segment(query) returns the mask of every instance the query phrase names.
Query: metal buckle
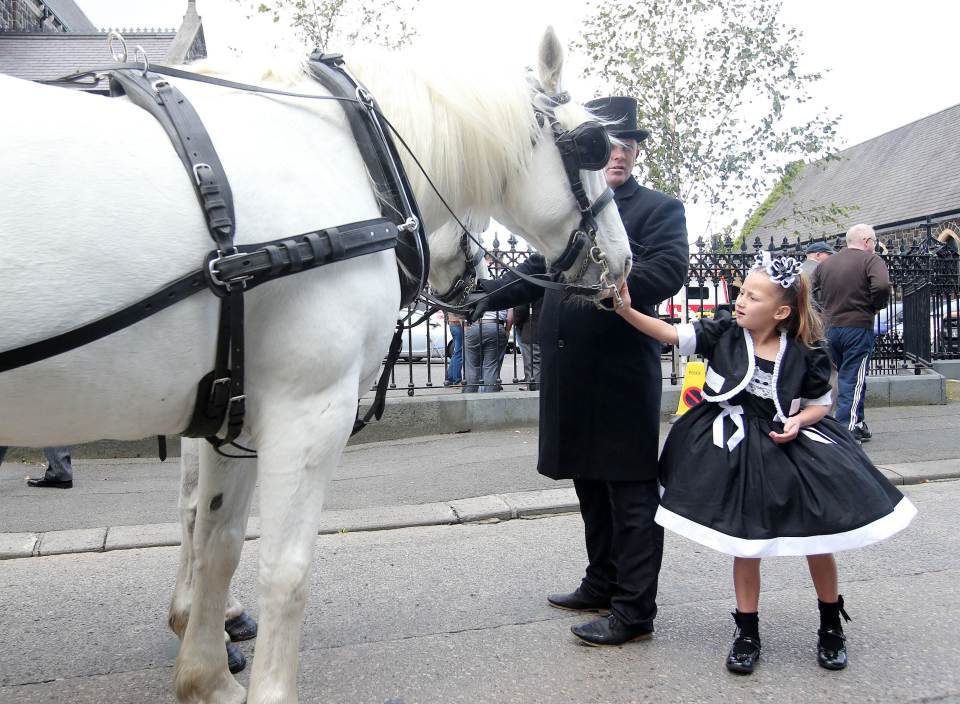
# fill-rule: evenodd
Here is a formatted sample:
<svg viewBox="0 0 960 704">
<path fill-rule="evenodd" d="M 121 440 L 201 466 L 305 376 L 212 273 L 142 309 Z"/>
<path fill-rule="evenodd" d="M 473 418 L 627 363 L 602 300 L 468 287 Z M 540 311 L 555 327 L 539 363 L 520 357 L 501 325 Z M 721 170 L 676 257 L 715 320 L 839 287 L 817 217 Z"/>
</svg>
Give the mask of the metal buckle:
<svg viewBox="0 0 960 704">
<path fill-rule="evenodd" d="M 213 399 L 216 393 L 218 386 L 229 385 L 231 380 L 228 376 L 227 377 L 215 379 L 211 385 L 210 394 L 210 398 Z"/>
<path fill-rule="evenodd" d="M 240 254 L 235 246 L 232 252 L 225 254 L 218 250 L 217 257 L 211 258 L 208 262 L 207 266 L 210 279 L 214 284 L 223 288 L 227 291 L 231 291 L 233 285 L 240 284 L 242 288 L 246 289 L 246 282 L 254 277 L 250 274 L 240 275 L 227 281 L 221 278 L 215 267 L 219 263 L 226 259 Z"/>
<path fill-rule="evenodd" d="M 213 171 L 209 164 L 205 163 L 198 163 L 193 165 L 192 170 L 194 175 L 197 186 L 201 186 L 201 181 L 198 170 L 201 168 L 205 168 L 211 171 Z"/>
</svg>

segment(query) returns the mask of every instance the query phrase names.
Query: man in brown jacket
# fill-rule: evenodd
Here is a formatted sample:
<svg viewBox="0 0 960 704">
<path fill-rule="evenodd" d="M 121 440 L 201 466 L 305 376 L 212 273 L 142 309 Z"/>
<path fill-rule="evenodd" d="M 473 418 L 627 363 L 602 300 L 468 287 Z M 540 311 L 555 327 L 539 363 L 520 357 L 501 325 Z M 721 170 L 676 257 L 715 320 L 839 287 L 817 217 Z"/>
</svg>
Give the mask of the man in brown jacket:
<svg viewBox="0 0 960 704">
<path fill-rule="evenodd" d="M 864 403 L 867 369 L 875 342 L 874 316 L 886 306 L 890 290 L 889 272 L 881 258 L 875 254 L 876 236 L 872 226 L 859 224 L 850 228 L 846 235 L 846 248 L 826 259 L 814 270 L 812 282 L 814 295 L 824 312 L 831 354 L 838 371 L 838 401 L 835 418 L 846 424 L 856 439 L 863 443 L 872 437 L 864 418 Z"/>
</svg>

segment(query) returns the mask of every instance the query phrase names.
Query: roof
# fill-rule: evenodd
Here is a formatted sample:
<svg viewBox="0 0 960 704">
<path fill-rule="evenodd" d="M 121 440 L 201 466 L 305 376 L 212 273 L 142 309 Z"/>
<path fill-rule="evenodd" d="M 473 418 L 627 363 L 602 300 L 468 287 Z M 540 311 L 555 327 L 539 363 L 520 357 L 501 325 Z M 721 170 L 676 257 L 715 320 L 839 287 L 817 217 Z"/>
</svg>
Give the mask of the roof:
<svg viewBox="0 0 960 704">
<path fill-rule="evenodd" d="M 839 152 L 838 159 L 805 165 L 792 183 L 792 191 L 780 199 L 767 214 L 753 233 L 764 239 L 800 235 L 803 239 L 836 234 L 859 222 L 877 225 L 912 219 L 960 208 L 960 105 L 956 105 Z M 851 209 L 849 214 L 839 218 L 839 222 L 817 226 L 793 217 L 794 203 L 802 211 L 833 205 Z"/>
<path fill-rule="evenodd" d="M 79 33 L 96 33 L 98 29 L 88 18 L 84 12 L 79 8 L 73 0 L 44 0 L 44 4 L 50 9 L 65 26 L 68 32 Z"/>
<path fill-rule="evenodd" d="M 0 33 L 0 72 L 28 80 L 38 80 L 56 78 L 81 70 L 112 63 L 113 59 L 108 46 L 106 33 L 85 34 L 63 33 Z M 143 46 L 149 61 L 162 64 L 175 37 L 174 31 L 158 32 L 124 33 L 131 62 L 136 46 Z"/>
</svg>

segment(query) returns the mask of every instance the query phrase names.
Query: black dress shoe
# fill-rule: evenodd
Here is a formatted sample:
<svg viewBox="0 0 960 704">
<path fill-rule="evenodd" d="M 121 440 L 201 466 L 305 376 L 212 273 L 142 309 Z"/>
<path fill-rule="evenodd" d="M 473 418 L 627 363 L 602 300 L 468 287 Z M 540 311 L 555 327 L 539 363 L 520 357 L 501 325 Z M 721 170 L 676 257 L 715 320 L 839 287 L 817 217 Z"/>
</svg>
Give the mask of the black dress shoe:
<svg viewBox="0 0 960 704">
<path fill-rule="evenodd" d="M 27 478 L 27 485 L 31 487 L 44 488 L 53 488 L 68 489 L 73 487 L 73 480 L 50 480 L 43 478 L 37 479 Z"/>
<path fill-rule="evenodd" d="M 599 599 L 585 595 L 579 588 L 572 593 L 564 594 L 552 594 L 548 595 L 547 600 L 550 606 L 560 609 L 574 611 L 596 613 L 605 613 L 609 610 L 610 604 L 609 598 L 605 598 Z"/>
<path fill-rule="evenodd" d="M 618 646 L 632 641 L 649 640 L 652 636 L 652 628 L 644 626 L 629 626 L 621 622 L 613 613 L 581 625 L 571 626 L 571 632 L 589 646 Z"/>
<path fill-rule="evenodd" d="M 241 672 L 246 666 L 246 659 L 244 655 L 237 646 L 230 642 L 226 642 L 226 647 L 229 671 L 233 674 Z"/>
<path fill-rule="evenodd" d="M 224 628 L 230 638 L 233 642 L 249 640 L 255 638 L 258 630 L 256 621 L 248 616 L 246 612 L 242 612 L 241 614 L 231 619 L 225 621 Z"/>
<path fill-rule="evenodd" d="M 759 640 L 748 636 L 740 635 L 734 640 L 726 660 L 726 666 L 729 671 L 739 674 L 750 674 L 754 671 L 756 662 L 760 658 L 761 648 L 761 644 Z"/>
<path fill-rule="evenodd" d="M 845 645 L 846 637 L 841 630 L 830 628 L 823 628 L 818 630 L 817 662 L 822 667 L 829 670 L 840 670 L 845 668 L 848 662 L 847 651 Z"/>
</svg>

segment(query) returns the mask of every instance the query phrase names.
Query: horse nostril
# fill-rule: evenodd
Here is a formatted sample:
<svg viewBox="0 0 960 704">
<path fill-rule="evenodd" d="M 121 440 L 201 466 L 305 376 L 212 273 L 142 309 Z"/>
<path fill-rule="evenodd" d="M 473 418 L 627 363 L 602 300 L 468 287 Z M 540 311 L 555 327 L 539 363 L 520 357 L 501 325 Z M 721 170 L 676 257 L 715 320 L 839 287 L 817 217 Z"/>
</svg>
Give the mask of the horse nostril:
<svg viewBox="0 0 960 704">
<path fill-rule="evenodd" d="M 632 257 L 625 257 L 625 262 L 623 272 L 624 278 L 628 275 L 631 269 L 632 265 Z"/>
</svg>

